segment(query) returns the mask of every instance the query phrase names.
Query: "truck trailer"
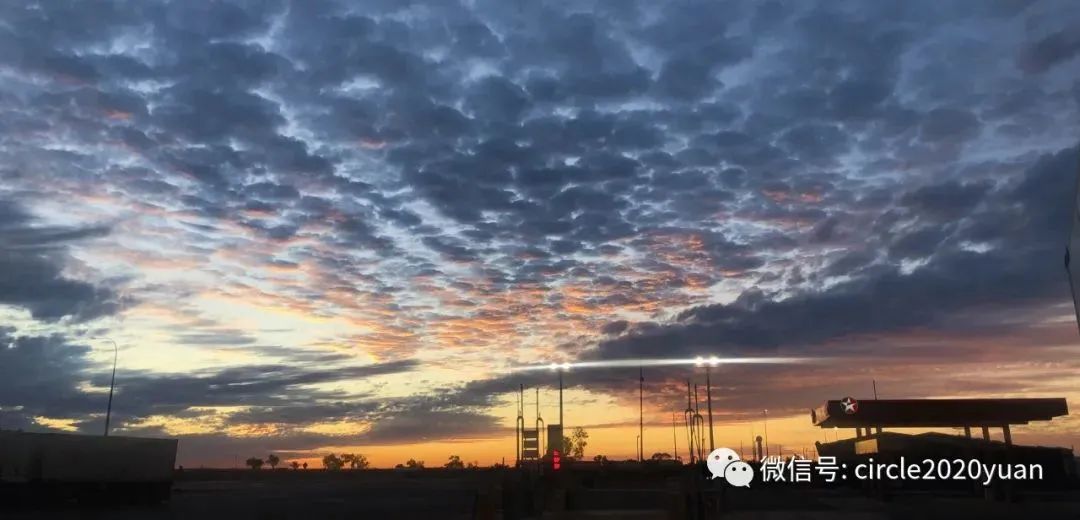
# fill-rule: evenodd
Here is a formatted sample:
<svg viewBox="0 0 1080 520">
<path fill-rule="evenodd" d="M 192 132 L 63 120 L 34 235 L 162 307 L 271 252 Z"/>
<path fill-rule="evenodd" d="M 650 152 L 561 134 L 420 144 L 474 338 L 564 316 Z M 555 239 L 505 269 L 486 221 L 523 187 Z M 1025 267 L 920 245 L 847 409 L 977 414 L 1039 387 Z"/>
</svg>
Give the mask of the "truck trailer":
<svg viewBox="0 0 1080 520">
<path fill-rule="evenodd" d="M 72 498 L 91 501 L 118 500 L 154 503 L 168 499 L 171 492 L 178 440 L 109 436 L 94 436 L 60 433 L 33 433 L 17 431 L 0 431 L 0 494 L 22 498 L 45 496 L 52 498 Z"/>
</svg>

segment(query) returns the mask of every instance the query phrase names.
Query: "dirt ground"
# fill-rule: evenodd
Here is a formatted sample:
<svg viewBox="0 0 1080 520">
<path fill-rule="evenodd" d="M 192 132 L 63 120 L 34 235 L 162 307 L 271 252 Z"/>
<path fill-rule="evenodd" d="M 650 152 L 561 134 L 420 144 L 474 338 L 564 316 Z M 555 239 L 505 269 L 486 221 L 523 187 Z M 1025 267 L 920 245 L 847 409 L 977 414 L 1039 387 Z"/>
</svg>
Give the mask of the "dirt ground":
<svg viewBox="0 0 1080 520">
<path fill-rule="evenodd" d="M 225 471 L 191 472 L 177 478 L 170 501 L 156 506 L 116 505 L 88 505 L 69 502 L 15 506 L 0 504 L 0 519 L 197 519 L 263 520 L 280 519 L 444 519 L 501 518 L 499 476 L 490 472 L 441 472 L 436 470 L 413 473 L 370 471 L 334 475 L 323 472 L 286 473 Z M 924 520 L 966 518 L 1080 518 L 1080 490 L 1024 494 L 1015 502 L 1001 502 L 963 494 L 901 493 L 882 501 L 851 489 L 803 489 L 758 487 L 753 489 L 728 489 L 724 498 L 727 519 L 872 519 L 917 518 Z M 581 491 L 566 503 L 576 504 L 577 510 L 544 513 L 535 518 L 590 519 L 594 518 L 659 519 L 671 518 L 668 497 L 670 482 L 645 479 L 635 483 L 623 479 L 607 487 L 598 481 L 595 488 Z"/>
</svg>

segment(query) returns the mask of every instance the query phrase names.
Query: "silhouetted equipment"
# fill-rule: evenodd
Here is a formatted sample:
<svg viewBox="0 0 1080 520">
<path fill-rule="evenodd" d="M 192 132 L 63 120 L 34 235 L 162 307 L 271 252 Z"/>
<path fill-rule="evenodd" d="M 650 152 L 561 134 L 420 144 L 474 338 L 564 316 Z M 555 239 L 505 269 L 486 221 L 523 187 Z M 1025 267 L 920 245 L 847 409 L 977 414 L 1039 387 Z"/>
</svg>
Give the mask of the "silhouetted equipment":
<svg viewBox="0 0 1080 520">
<path fill-rule="evenodd" d="M 547 426 L 547 435 L 548 443 L 546 453 L 552 455 L 557 451 L 564 452 L 565 448 L 563 445 L 564 434 L 563 429 L 561 424 L 551 424 Z"/>
<path fill-rule="evenodd" d="M 523 385 L 519 385 L 518 408 L 518 413 L 516 421 L 516 437 L 515 466 L 519 466 L 523 457 L 523 434 L 525 430 L 524 414 L 524 398 L 523 393 L 524 389 Z"/>
<path fill-rule="evenodd" d="M 689 380 L 687 382 L 687 408 L 684 412 L 684 420 L 687 432 L 688 447 L 690 455 L 690 464 L 702 459 L 704 419 L 699 412 L 699 404 L 697 398 L 697 388 L 695 384 L 693 393 L 691 393 L 691 384 Z"/>
<path fill-rule="evenodd" d="M 33 433 L 3 430 L 0 434 L 0 484 L 4 487 L 25 487 L 28 491 L 59 495 L 92 496 L 96 499 L 110 496 L 123 499 L 131 498 L 154 502 L 167 499 L 170 495 L 178 441 L 174 439 L 163 439 L 105 436 L 92 436 L 57 433 Z"/>
<path fill-rule="evenodd" d="M 520 434 L 521 444 L 520 446 L 521 454 L 519 462 L 524 461 L 535 462 L 540 460 L 540 448 L 542 441 L 541 437 L 544 423 L 540 414 L 539 390 L 537 387 L 536 392 L 536 417 L 533 429 L 527 429 L 524 425 L 524 418 L 521 416 L 520 426 L 521 436 Z M 521 387 L 521 400 L 523 404 L 523 387 Z"/>
<path fill-rule="evenodd" d="M 762 436 L 758 435 L 755 439 L 756 447 L 755 456 L 755 460 L 763 460 L 764 454 L 762 446 Z"/>
<path fill-rule="evenodd" d="M 541 417 L 540 394 L 540 387 L 535 388 L 536 416 L 533 430 L 525 428 L 524 411 L 524 386 L 519 384 L 519 402 L 516 435 L 518 446 L 518 466 L 523 461 L 540 463 L 543 457 L 552 457 L 556 451 L 565 454 L 563 418 L 563 372 L 568 365 L 551 365 L 551 369 L 558 371 L 558 405 L 559 423 L 547 425 Z M 547 431 L 547 442 L 545 446 L 544 440 L 545 426 Z M 543 446 L 544 452 L 540 451 Z"/>
</svg>

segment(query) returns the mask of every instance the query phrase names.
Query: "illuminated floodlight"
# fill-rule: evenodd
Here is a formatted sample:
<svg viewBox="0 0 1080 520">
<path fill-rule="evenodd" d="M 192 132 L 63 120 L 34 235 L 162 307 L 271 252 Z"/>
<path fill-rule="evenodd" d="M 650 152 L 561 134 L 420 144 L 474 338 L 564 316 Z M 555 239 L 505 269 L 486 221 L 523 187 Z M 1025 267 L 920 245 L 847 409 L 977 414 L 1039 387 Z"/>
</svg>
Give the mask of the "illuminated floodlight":
<svg viewBox="0 0 1080 520">
<path fill-rule="evenodd" d="M 704 357 L 691 358 L 657 359 L 656 358 L 638 359 L 637 358 L 538 364 L 532 365 L 523 365 L 510 368 L 513 371 L 549 370 L 554 371 L 575 369 L 602 368 L 629 368 L 675 366 L 702 366 L 706 361 Z M 811 363 L 819 360 L 818 358 L 796 357 L 723 357 L 711 356 L 707 361 L 711 366 L 715 366 L 731 364 L 796 364 Z"/>
</svg>

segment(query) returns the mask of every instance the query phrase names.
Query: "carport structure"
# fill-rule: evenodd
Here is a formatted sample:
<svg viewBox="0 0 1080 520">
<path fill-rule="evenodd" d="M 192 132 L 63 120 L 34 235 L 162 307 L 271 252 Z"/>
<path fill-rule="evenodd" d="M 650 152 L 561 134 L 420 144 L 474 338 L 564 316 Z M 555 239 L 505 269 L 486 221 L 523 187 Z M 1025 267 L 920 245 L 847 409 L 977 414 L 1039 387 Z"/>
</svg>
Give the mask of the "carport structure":
<svg viewBox="0 0 1080 520">
<path fill-rule="evenodd" d="M 1005 445 L 1012 445 L 1010 426 L 1026 424 L 1032 421 L 1046 421 L 1069 414 L 1065 398 L 945 399 L 875 399 L 859 400 L 845 398 L 841 400 L 830 400 L 810 412 L 813 424 L 822 428 L 856 428 L 856 439 L 870 437 L 872 428 L 879 434 L 883 428 L 963 428 L 966 437 L 971 438 L 971 428 L 981 427 L 983 439 L 989 441 L 989 428 L 998 427 L 1002 428 Z"/>
</svg>

